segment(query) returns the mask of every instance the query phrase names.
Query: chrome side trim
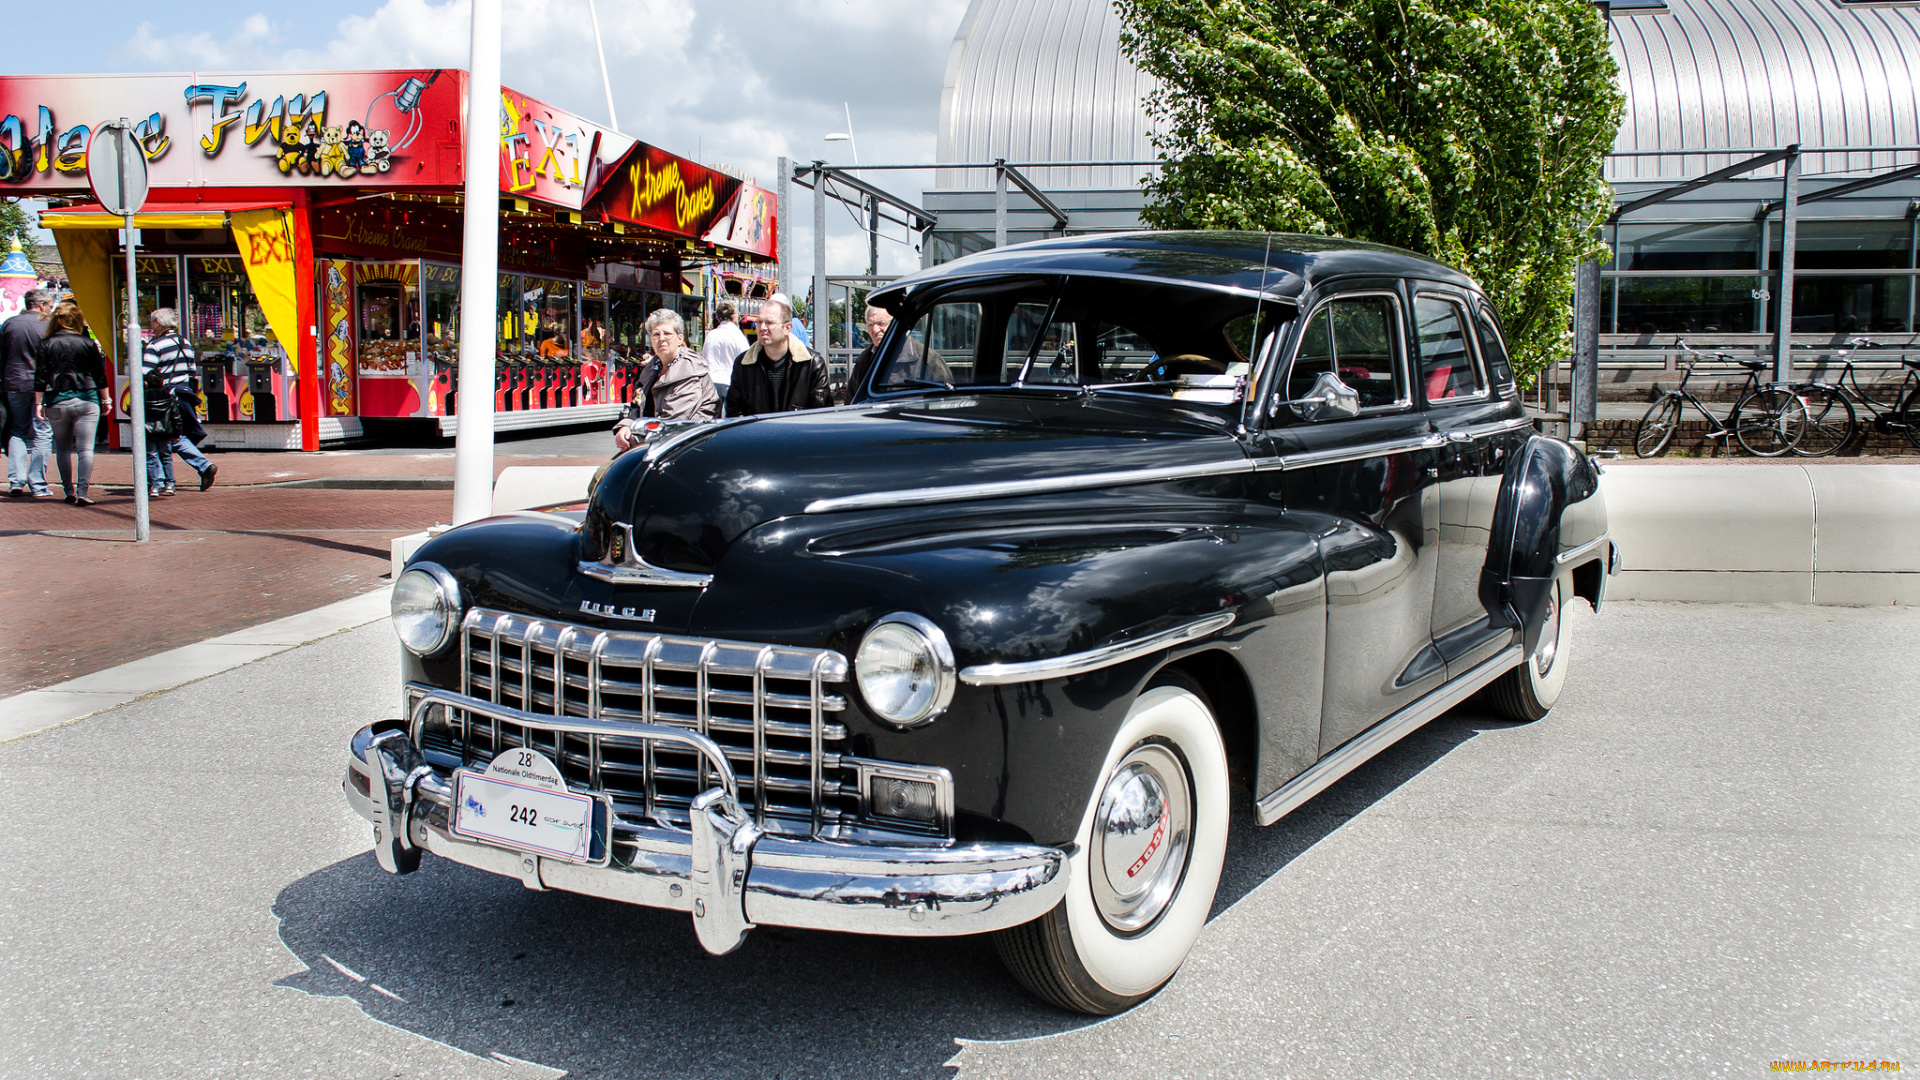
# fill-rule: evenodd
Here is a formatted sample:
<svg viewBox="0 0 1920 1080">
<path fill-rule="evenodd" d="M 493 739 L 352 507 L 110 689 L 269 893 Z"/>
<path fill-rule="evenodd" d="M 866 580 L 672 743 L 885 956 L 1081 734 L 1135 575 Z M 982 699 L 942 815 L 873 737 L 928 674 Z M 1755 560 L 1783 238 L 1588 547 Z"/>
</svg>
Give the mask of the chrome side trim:
<svg viewBox="0 0 1920 1080">
<path fill-rule="evenodd" d="M 959 677 L 962 682 L 976 686 L 996 686 L 1074 676 L 1154 653 L 1174 645 L 1206 636 L 1229 626 L 1236 618 L 1234 613 L 1224 612 L 1134 640 L 1121 642 L 1080 653 L 1021 663 L 974 665 L 961 670 Z"/>
<path fill-rule="evenodd" d="M 1040 494 L 1103 487 L 1155 483 L 1253 471 L 1253 464 L 1243 458 L 1230 461 L 1020 480 L 889 491 L 816 500 L 805 506 L 804 513 L 817 514 Z"/>
<path fill-rule="evenodd" d="M 1255 471 L 1285 470 L 1342 463 L 1395 454 L 1435 448 L 1444 444 L 1444 438 L 1423 433 L 1423 435 L 1360 445 L 1271 457 L 1257 460 L 1254 464 Z"/>
<path fill-rule="evenodd" d="M 633 538 L 631 523 L 615 522 L 612 526 L 620 532 L 614 537 L 609 562 L 582 560 L 577 563 L 578 573 L 613 584 L 705 588 L 712 583 L 713 575 L 679 571 L 654 566 L 648 563 L 638 554 Z"/>
<path fill-rule="evenodd" d="M 1555 557 L 1556 565 L 1562 566 L 1580 559 L 1607 544 L 1609 540 L 1609 535 L 1604 533 L 1599 536 L 1575 547 L 1559 553 Z"/>
<path fill-rule="evenodd" d="M 1398 740 L 1452 708 L 1522 661 L 1523 649 L 1516 643 L 1385 719 L 1323 757 L 1319 762 L 1258 801 L 1256 819 L 1260 825 L 1272 824 Z"/>
</svg>

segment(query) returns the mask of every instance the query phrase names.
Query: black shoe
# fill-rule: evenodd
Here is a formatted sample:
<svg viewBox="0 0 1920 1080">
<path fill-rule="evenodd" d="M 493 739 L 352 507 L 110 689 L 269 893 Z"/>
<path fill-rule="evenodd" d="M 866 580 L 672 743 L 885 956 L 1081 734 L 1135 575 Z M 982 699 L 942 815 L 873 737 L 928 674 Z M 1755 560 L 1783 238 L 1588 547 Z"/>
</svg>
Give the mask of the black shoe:
<svg viewBox="0 0 1920 1080">
<path fill-rule="evenodd" d="M 64 501 L 68 504 L 76 504 L 76 497 L 70 493 L 64 496 Z"/>
<path fill-rule="evenodd" d="M 77 496 L 74 500 L 75 505 L 84 507 L 94 505 L 94 500 L 84 496 Z"/>
<path fill-rule="evenodd" d="M 199 490 L 204 492 L 210 488 L 215 482 L 218 471 L 218 466 L 214 464 L 210 463 L 206 472 L 201 474 Z"/>
<path fill-rule="evenodd" d="M 8 492 L 9 497 L 26 497 L 28 493 L 27 489 L 23 487 L 12 487 Z"/>
</svg>

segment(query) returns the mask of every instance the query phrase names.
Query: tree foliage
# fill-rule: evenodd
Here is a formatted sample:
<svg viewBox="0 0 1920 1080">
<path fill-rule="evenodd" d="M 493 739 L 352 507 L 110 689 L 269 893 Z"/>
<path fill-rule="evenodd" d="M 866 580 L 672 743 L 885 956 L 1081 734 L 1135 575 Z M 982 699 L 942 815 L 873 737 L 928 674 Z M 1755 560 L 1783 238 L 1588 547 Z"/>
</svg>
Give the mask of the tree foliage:
<svg viewBox="0 0 1920 1080">
<path fill-rule="evenodd" d="M 1574 267 L 1605 254 L 1591 230 L 1611 209 L 1600 167 L 1615 138 L 1624 106 L 1604 22 L 1590 0 L 1114 0 L 1124 22 L 1122 48 L 1162 85 L 1147 102 L 1164 168 L 1147 185 L 1146 221 L 1155 227 L 1275 230 L 1344 236 L 1401 246 L 1455 265 L 1479 280 L 1502 315 L 1517 369 L 1528 376 L 1567 354 Z"/>
<path fill-rule="evenodd" d="M 35 231 L 37 224 L 36 216 L 20 204 L 20 200 L 14 198 L 0 199 L 0 256 L 11 250 L 11 243 L 17 240 L 30 262 L 38 256 L 38 244 Z"/>
</svg>

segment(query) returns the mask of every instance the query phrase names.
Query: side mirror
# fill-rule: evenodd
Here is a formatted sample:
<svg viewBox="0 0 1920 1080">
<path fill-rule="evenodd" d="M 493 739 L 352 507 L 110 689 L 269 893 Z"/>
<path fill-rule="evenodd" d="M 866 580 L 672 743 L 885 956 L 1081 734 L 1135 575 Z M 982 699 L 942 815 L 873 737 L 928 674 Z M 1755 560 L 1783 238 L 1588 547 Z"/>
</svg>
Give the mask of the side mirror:
<svg viewBox="0 0 1920 1080">
<path fill-rule="evenodd" d="M 1357 392 L 1343 382 L 1333 372 L 1322 372 L 1317 377 L 1307 397 L 1286 403 L 1292 412 L 1302 420 L 1311 423 L 1355 417 L 1360 413 L 1360 398 Z"/>
</svg>

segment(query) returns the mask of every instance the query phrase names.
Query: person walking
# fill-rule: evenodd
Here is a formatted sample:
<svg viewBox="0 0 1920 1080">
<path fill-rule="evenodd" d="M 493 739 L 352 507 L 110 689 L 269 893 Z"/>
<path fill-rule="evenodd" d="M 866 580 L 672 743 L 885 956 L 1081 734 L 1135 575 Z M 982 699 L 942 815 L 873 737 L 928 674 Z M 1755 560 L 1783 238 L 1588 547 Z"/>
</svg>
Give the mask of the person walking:
<svg viewBox="0 0 1920 1080">
<path fill-rule="evenodd" d="M 44 475 L 52 444 L 52 429 L 35 407 L 34 385 L 37 353 L 46 335 L 48 314 L 54 305 L 50 291 L 34 288 L 23 295 L 24 309 L 0 327 L 0 361 L 4 361 L 3 379 L 8 421 L 0 437 L 6 455 L 10 496 L 52 497 Z"/>
<path fill-rule="evenodd" d="M 684 322 L 679 314 L 663 307 L 648 315 L 645 326 L 653 355 L 639 371 L 633 407 L 639 414 L 619 422 L 614 431 L 617 450 L 624 451 L 645 440 L 633 434 L 632 427 L 649 416 L 665 420 L 710 420 L 716 416 L 718 397 L 701 355 L 684 345 Z"/>
<path fill-rule="evenodd" d="M 793 307 L 785 294 L 777 293 L 765 301 L 756 316 L 759 340 L 741 356 L 735 367 L 726 405 L 728 416 L 746 416 L 803 409 L 825 408 L 831 405 L 826 362 L 791 335 Z"/>
<path fill-rule="evenodd" d="M 716 309 L 714 325 L 707 337 L 702 349 L 702 354 L 718 396 L 723 404 L 729 392 L 735 361 L 749 349 L 749 343 L 737 323 L 737 309 L 730 301 L 722 301 Z"/>
<path fill-rule="evenodd" d="M 37 350 L 34 383 L 34 412 L 50 423 L 54 454 L 67 503 L 83 506 L 94 505 L 89 493 L 95 439 L 100 418 L 112 412 L 105 365 L 99 346 L 91 337 L 77 303 L 71 300 L 61 300 L 48 319 L 48 333 Z"/>
<path fill-rule="evenodd" d="M 204 492 L 214 484 L 218 470 L 187 435 L 198 425 L 188 420 L 199 400 L 193 350 L 179 333 L 177 315 L 172 308 L 157 308 L 149 316 L 150 337 L 144 349 L 142 365 L 146 373 L 157 374 L 165 395 L 177 400 L 181 414 L 173 434 L 165 440 L 148 444 L 148 486 L 150 495 L 169 496 L 176 494 L 172 458 L 176 453 L 199 474 L 199 489 Z M 155 406 L 149 401 L 149 418 Z"/>
</svg>

